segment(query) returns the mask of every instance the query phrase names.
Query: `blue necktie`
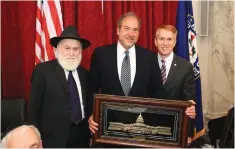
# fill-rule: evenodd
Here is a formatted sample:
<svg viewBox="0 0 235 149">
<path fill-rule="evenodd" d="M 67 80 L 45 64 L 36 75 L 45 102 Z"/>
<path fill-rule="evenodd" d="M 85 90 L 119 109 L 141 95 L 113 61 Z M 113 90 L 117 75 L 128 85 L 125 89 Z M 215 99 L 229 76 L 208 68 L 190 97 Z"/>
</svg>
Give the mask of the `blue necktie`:
<svg viewBox="0 0 235 149">
<path fill-rule="evenodd" d="M 76 124 L 78 124 L 82 119 L 82 114 L 80 100 L 78 91 L 76 83 L 72 74 L 72 71 L 69 71 L 68 80 L 68 84 L 69 94 L 71 102 L 72 111 L 71 116 L 71 121 Z"/>
</svg>

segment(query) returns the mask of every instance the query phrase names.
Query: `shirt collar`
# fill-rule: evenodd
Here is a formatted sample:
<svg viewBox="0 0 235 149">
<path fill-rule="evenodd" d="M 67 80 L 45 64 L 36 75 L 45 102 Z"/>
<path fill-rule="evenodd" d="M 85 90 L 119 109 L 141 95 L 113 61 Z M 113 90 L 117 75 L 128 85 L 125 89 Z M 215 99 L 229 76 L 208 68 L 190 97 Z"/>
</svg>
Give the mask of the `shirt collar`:
<svg viewBox="0 0 235 149">
<path fill-rule="evenodd" d="M 164 59 L 165 63 L 171 63 L 173 61 L 173 57 L 174 55 L 173 51 L 172 51 L 169 56 Z M 160 55 L 160 54 L 158 54 L 158 59 L 160 63 L 162 59 Z"/>
<path fill-rule="evenodd" d="M 119 56 L 123 55 L 126 50 L 120 43 L 118 40 L 117 47 L 118 50 L 117 51 L 118 56 Z M 135 45 L 131 47 L 128 51 L 129 51 L 129 55 L 132 55 L 135 51 Z"/>
</svg>

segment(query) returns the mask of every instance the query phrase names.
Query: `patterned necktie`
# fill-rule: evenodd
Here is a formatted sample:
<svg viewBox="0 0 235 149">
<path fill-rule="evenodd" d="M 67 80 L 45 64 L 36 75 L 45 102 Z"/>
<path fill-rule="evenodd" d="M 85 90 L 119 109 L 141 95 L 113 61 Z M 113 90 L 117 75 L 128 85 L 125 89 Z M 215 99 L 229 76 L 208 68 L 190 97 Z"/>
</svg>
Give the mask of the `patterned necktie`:
<svg viewBox="0 0 235 149">
<path fill-rule="evenodd" d="M 122 63 L 121 74 L 121 82 L 122 88 L 124 92 L 125 96 L 128 96 L 131 86 L 131 77 L 130 62 L 129 55 L 129 51 L 125 51 L 125 56 Z"/>
<path fill-rule="evenodd" d="M 166 81 L 166 68 L 165 61 L 163 60 L 161 60 L 162 64 L 161 69 L 162 81 L 163 85 Z"/>
<path fill-rule="evenodd" d="M 81 108 L 80 99 L 76 83 L 72 74 L 72 71 L 69 71 L 68 80 L 68 86 L 70 98 L 72 110 L 71 117 L 71 121 L 76 124 L 78 124 L 82 119 L 82 113 Z"/>
</svg>

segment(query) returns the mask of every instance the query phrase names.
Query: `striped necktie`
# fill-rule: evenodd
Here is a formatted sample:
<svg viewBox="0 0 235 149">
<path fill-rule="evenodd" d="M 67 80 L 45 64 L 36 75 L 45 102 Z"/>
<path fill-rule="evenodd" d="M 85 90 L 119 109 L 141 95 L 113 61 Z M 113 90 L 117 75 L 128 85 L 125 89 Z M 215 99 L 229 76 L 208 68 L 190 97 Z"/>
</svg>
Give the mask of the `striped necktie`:
<svg viewBox="0 0 235 149">
<path fill-rule="evenodd" d="M 166 81 L 166 68 L 165 61 L 163 60 L 161 60 L 162 64 L 161 69 L 162 81 L 163 85 Z"/>
</svg>

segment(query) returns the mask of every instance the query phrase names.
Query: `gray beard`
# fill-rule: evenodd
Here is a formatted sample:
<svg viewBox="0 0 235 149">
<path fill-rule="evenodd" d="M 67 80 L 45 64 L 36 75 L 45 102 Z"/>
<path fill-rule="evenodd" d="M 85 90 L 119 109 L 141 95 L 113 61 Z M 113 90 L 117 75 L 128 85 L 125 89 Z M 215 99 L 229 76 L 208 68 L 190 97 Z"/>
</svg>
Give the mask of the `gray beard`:
<svg viewBox="0 0 235 149">
<path fill-rule="evenodd" d="M 62 56 L 59 52 L 56 52 L 56 57 L 59 63 L 62 67 L 63 68 L 69 71 L 71 71 L 76 70 L 79 65 L 80 65 L 82 58 L 82 53 L 79 55 L 80 56 L 74 59 L 67 59 Z"/>
</svg>

